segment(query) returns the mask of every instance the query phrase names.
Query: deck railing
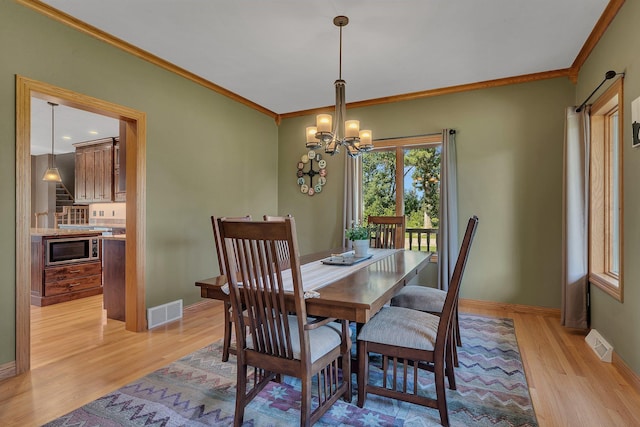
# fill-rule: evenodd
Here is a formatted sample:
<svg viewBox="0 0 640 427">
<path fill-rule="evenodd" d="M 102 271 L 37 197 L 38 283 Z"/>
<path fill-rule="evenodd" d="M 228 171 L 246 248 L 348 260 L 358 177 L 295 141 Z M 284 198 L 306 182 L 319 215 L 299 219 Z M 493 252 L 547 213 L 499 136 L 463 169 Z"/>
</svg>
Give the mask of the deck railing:
<svg viewBox="0 0 640 427">
<path fill-rule="evenodd" d="M 407 228 L 406 230 L 405 249 L 437 253 L 439 236 L 438 229 L 430 228 Z"/>
</svg>

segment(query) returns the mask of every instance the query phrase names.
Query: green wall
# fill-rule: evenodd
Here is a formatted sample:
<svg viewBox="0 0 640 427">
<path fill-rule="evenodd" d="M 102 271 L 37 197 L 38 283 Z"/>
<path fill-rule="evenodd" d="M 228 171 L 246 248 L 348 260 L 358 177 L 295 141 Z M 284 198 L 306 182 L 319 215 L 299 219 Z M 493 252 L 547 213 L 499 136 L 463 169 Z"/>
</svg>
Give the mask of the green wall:
<svg viewBox="0 0 640 427">
<path fill-rule="evenodd" d="M 217 274 L 217 268 L 209 215 L 273 214 L 277 209 L 277 158 L 278 129 L 273 119 L 205 88 L 135 57 L 8 0 L 0 0 L 0 159 L 0 254 L 0 359 L 0 365 L 15 359 L 15 78 L 17 74 L 146 112 L 147 120 L 146 233 L 146 305 L 150 307 L 180 298 L 188 305 L 198 301 L 200 296 L 195 280 Z"/>
<path fill-rule="evenodd" d="M 375 139 L 439 132 L 443 128 L 457 129 L 459 209 L 459 227 L 464 227 L 469 216 L 477 214 L 481 220 L 465 275 L 462 297 L 467 298 L 556 308 L 560 306 L 562 154 L 565 108 L 574 102 L 575 86 L 566 78 L 554 79 L 350 110 L 346 116 L 359 119 L 362 126 L 373 130 Z M 341 234 L 344 155 L 330 159 L 326 189 L 312 197 L 300 194 L 295 180 L 296 162 L 304 152 L 304 128 L 315 121 L 312 116 L 286 119 L 280 126 L 279 212 L 295 214 L 302 248 L 308 252 L 340 244 Z"/>
<path fill-rule="evenodd" d="M 591 306 L 592 327 L 596 329 L 614 346 L 614 350 L 636 373 L 640 373 L 640 289 L 640 264 L 635 260 L 640 252 L 640 219 L 636 215 L 640 209 L 640 195 L 636 186 L 640 179 L 640 149 L 632 147 L 632 133 L 631 102 L 640 96 L 640 56 L 637 51 L 640 44 L 640 35 L 637 24 L 640 17 L 640 2 L 627 0 L 601 40 L 585 63 L 579 74 L 576 103 L 581 103 L 603 79 L 606 71 L 611 70 L 625 73 L 623 88 L 623 187 L 624 208 L 623 228 L 624 250 L 623 259 L 624 303 L 619 302 L 595 286 L 591 286 Z M 591 101 L 595 100 L 609 85 L 605 85 L 594 97 Z"/>
</svg>

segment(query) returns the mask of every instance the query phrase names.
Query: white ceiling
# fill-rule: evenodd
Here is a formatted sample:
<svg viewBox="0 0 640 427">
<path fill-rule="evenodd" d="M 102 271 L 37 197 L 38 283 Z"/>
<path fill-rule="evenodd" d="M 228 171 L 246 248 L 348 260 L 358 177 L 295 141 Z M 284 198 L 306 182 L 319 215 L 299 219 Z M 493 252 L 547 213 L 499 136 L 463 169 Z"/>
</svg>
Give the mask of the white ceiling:
<svg viewBox="0 0 640 427">
<path fill-rule="evenodd" d="M 521 75 L 569 68 L 608 4 L 608 0 L 273 0 L 43 0 L 47 4 L 279 114 L 333 105 L 336 101 L 333 83 L 338 77 L 339 30 L 332 22 L 336 15 L 347 15 L 351 21 L 343 30 L 343 53 L 342 76 L 346 83 L 347 103 Z"/>
</svg>

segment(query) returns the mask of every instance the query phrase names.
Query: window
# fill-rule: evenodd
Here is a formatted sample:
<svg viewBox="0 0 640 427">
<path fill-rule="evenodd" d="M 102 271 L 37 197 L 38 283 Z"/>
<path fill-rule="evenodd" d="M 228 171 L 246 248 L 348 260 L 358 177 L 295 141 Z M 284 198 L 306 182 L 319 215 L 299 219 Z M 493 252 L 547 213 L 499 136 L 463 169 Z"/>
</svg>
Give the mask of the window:
<svg viewBox="0 0 640 427">
<path fill-rule="evenodd" d="M 590 184 L 590 190 L 589 281 L 620 301 L 623 299 L 622 265 L 623 261 L 622 240 L 622 214 L 623 210 L 622 193 L 622 137 L 621 133 L 622 111 L 619 107 L 622 103 L 622 79 L 619 79 L 593 104 L 591 116 Z"/>
<path fill-rule="evenodd" d="M 406 248 L 437 252 L 437 233 L 439 214 L 440 176 L 440 164 L 442 141 L 442 136 L 438 134 L 425 136 L 391 139 L 374 142 L 374 151 L 363 154 L 363 200 L 365 221 L 369 215 L 406 215 L 407 239 Z"/>
</svg>

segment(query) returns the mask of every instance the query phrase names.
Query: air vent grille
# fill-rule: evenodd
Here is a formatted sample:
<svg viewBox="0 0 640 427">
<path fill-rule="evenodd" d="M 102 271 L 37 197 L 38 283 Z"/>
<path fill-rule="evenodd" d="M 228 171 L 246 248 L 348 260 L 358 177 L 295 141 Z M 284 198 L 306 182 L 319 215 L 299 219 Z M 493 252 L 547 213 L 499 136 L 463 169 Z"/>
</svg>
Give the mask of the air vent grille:
<svg viewBox="0 0 640 427">
<path fill-rule="evenodd" d="M 177 300 L 165 304 L 147 309 L 147 320 L 149 329 L 165 324 L 178 319 L 182 318 L 183 306 L 183 300 Z"/>
</svg>

